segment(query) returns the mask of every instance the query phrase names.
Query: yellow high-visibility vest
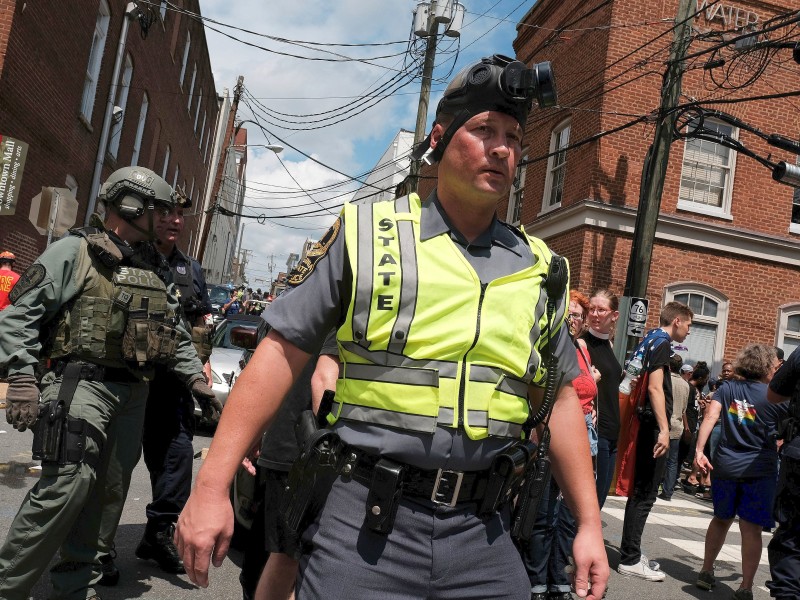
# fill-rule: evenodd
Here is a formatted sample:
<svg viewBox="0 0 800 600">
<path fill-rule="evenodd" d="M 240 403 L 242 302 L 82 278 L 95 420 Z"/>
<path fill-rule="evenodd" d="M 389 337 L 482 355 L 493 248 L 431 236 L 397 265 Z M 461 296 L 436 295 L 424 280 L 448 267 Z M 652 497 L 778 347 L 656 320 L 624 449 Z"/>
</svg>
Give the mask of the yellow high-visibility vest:
<svg viewBox="0 0 800 600">
<path fill-rule="evenodd" d="M 543 241 L 527 236 L 536 261 L 532 266 L 484 285 L 447 233 L 420 242 L 421 201 L 416 193 L 393 201 L 359 205 L 347 204 L 344 210 L 345 242 L 353 277 L 352 294 L 346 319 L 336 334 L 342 361 L 331 422 L 341 419 L 382 425 L 411 431 L 432 433 L 437 426 L 462 427 L 472 440 L 489 436 L 519 438 L 529 412 L 528 385 L 543 385 L 546 372 L 539 355 L 548 330 L 544 284 L 552 254 Z M 554 331 L 562 325 L 565 309 L 560 306 L 554 320 Z"/>
</svg>

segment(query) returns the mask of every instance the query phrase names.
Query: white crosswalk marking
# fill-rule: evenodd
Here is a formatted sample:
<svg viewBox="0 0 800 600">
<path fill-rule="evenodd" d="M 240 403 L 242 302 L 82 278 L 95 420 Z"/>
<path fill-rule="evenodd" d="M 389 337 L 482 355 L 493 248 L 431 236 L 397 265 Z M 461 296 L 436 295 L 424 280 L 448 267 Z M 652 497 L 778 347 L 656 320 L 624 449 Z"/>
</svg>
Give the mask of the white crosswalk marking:
<svg viewBox="0 0 800 600">
<path fill-rule="evenodd" d="M 671 528 L 671 531 L 676 532 L 686 529 L 706 531 L 713 514 L 713 506 L 673 497 L 672 501 L 657 500 L 647 520 L 647 525 L 659 525 Z M 673 538 L 659 538 L 693 555 L 702 560 L 704 553 L 704 540 Z M 602 512 L 607 515 L 622 521 L 624 520 L 624 505 L 628 499 L 622 497 L 609 496 Z M 733 544 L 724 544 L 716 561 L 733 563 L 737 565 L 741 564 L 741 545 Z M 771 534 L 764 533 L 764 544 L 759 564 L 768 565 L 767 545 Z M 735 523 L 729 531 L 729 535 L 738 534 L 738 527 Z M 691 516 L 690 512 L 701 516 Z"/>
<path fill-rule="evenodd" d="M 680 528 L 685 528 L 707 530 L 710 519 L 712 515 L 700 517 L 693 517 L 682 514 L 667 514 L 655 512 L 655 507 L 647 519 L 647 525 L 659 525 L 670 526 Z M 622 521 L 624 518 L 624 509 L 604 507 L 602 512 Z"/>
<path fill-rule="evenodd" d="M 694 541 L 683 539 L 660 538 L 663 540 L 701 559 L 704 557 L 704 541 Z M 717 558 L 717 562 L 728 562 L 737 565 L 741 565 L 741 545 L 729 544 L 724 544 Z M 768 565 L 767 549 L 765 545 L 762 552 L 759 564 L 764 565 Z"/>
</svg>

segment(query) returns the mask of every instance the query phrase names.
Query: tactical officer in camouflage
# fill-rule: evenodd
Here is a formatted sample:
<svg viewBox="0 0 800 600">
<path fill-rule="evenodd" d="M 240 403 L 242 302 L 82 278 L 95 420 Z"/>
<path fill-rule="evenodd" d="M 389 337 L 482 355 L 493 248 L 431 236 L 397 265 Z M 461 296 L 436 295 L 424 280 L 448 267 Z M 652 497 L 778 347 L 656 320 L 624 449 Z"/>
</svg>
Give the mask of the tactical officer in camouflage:
<svg viewBox="0 0 800 600">
<path fill-rule="evenodd" d="M 18 431 L 34 430 L 33 456 L 42 460 L 42 477 L 27 495 L 0 550 L 0 596 L 5 600 L 28 600 L 31 589 L 60 547 L 60 560 L 51 572 L 54 599 L 99 600 L 93 588 L 101 577 L 100 555 L 110 552 L 103 542 L 114 538 L 134 467 L 139 458 L 148 385 L 158 364 L 170 368 L 196 396 L 212 397 L 191 339 L 177 319 L 178 304 L 169 277 L 169 269 L 153 245 L 154 211 L 169 211 L 176 203 L 173 189 L 152 171 L 135 166 L 116 170 L 102 187 L 99 198 L 106 208 L 106 222 L 92 214 L 89 227 L 71 230 L 70 235 L 52 244 L 23 275 L 10 296 L 12 305 L 0 313 L 0 364 L 7 365 L 9 373 L 7 420 Z M 46 358 L 50 367 L 37 387 L 33 366 Z"/>
</svg>

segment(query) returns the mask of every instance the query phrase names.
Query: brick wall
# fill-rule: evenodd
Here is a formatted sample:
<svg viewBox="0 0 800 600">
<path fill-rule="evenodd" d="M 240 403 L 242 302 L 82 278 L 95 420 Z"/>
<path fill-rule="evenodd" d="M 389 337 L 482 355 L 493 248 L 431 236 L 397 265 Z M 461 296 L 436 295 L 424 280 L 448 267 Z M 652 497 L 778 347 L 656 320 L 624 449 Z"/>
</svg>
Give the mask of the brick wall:
<svg viewBox="0 0 800 600">
<path fill-rule="evenodd" d="M 69 174 L 77 181 L 79 208 L 76 225 L 83 225 L 111 79 L 126 3 L 109 1 L 110 19 L 90 123 L 79 117 L 86 69 L 100 0 L 87 0 L 76 3 L 17 2 L 0 0 L 0 132 L 30 144 L 16 214 L 0 218 L 0 246 L 18 254 L 18 268 L 25 269 L 45 247 L 46 237 L 38 234 L 28 220 L 31 198 L 45 186 L 64 187 Z M 149 105 L 138 163 L 161 174 L 167 143 L 172 147 L 166 179 L 172 185 L 176 164 L 180 165 L 179 185 L 185 181 L 188 193 L 195 178 L 194 199 L 199 198 L 207 175 L 199 140 L 203 111 L 207 111 L 205 136 L 212 135 L 217 113 L 216 93 L 202 24 L 190 19 L 179 19 L 169 10 L 163 23 L 157 16 L 144 40 L 137 20 L 130 23 L 126 50 L 133 62 L 133 73 L 116 160 L 107 155 L 102 171 L 101 182 L 115 169 L 130 164 L 144 92 L 148 93 Z M 192 38 L 187 73 L 182 88 L 178 83 L 187 28 Z M 191 110 L 187 110 L 189 84 L 195 60 L 198 68 Z M 203 104 L 195 133 L 194 121 L 199 89 L 203 89 Z M 198 0 L 185 0 L 179 4 L 189 10 L 199 12 Z M 171 54 L 172 35 L 180 38 L 174 60 Z M 52 32 L 69 32 L 69 35 L 56 35 Z"/>
</svg>

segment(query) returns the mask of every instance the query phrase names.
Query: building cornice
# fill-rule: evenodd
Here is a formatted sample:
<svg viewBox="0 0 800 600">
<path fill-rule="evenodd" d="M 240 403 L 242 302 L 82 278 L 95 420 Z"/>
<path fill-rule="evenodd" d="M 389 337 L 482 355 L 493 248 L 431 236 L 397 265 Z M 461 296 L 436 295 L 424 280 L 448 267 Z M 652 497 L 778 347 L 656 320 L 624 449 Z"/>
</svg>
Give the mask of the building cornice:
<svg viewBox="0 0 800 600">
<path fill-rule="evenodd" d="M 660 213 L 658 220 L 655 239 L 687 246 L 736 255 L 800 268 L 800 242 L 790 238 L 769 236 L 759 232 L 690 219 L 685 217 Z M 546 240 L 583 227 L 594 227 L 613 232 L 633 234 L 636 216 L 636 208 L 611 205 L 586 198 L 582 203 L 541 216 L 531 225 L 525 228 L 532 234 Z"/>
</svg>

